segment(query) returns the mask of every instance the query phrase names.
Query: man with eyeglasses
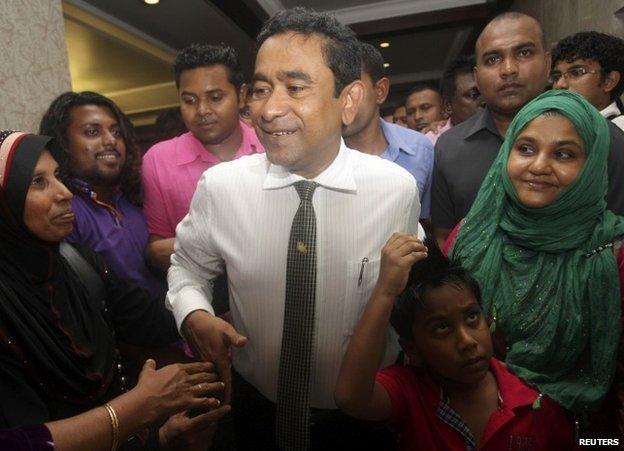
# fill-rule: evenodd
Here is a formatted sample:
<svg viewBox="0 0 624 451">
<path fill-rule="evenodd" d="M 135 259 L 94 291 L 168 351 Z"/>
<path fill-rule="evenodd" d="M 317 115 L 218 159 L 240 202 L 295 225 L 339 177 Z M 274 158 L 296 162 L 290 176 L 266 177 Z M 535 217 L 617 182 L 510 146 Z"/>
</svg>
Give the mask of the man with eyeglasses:
<svg viewBox="0 0 624 451">
<path fill-rule="evenodd" d="M 624 130 L 624 106 L 620 98 L 624 89 L 624 41 L 616 37 L 602 33 L 592 31 L 581 32 L 563 39 L 556 45 L 552 52 L 552 70 L 550 76 L 550 81 L 554 89 L 568 89 L 582 95 L 599 110 L 603 116 L 617 125 L 620 129 Z"/>
<path fill-rule="evenodd" d="M 503 142 L 506 130 L 518 111 L 545 90 L 550 69 L 551 57 L 547 50 L 541 24 L 535 19 L 519 12 L 507 12 L 496 17 L 488 23 L 480 35 L 475 45 L 476 63 L 474 72 L 478 88 L 486 107 L 467 120 L 441 135 L 436 144 L 432 192 L 431 214 L 435 237 L 439 244 L 443 244 L 455 225 L 467 215 L 481 185 Z M 607 205 L 615 214 L 624 215 L 624 135 L 614 124 L 611 128 L 611 147 L 608 166 L 609 188 L 607 195 Z"/>
</svg>

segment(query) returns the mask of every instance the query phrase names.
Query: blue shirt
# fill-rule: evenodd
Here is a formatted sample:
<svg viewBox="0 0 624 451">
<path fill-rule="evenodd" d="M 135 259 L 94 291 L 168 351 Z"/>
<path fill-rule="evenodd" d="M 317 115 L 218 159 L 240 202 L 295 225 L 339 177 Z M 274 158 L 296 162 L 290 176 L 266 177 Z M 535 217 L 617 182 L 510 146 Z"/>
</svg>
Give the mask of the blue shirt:
<svg viewBox="0 0 624 451">
<path fill-rule="evenodd" d="M 399 165 L 405 169 L 413 175 L 417 183 L 420 198 L 421 208 L 420 219 L 430 218 L 431 192 L 432 178 L 434 159 L 434 152 L 433 145 L 423 134 L 401 126 L 387 122 L 380 118 L 381 127 L 384 135 L 388 143 L 388 147 L 381 156 L 383 158 Z"/>
</svg>

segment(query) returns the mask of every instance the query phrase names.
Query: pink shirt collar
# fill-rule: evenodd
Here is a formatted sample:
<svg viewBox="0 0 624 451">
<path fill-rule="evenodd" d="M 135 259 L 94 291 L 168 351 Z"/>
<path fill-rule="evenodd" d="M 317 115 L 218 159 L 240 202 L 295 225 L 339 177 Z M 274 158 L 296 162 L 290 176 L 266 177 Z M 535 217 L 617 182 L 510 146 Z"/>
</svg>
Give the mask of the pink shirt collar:
<svg viewBox="0 0 624 451">
<path fill-rule="evenodd" d="M 220 163 L 219 159 L 209 151 L 205 149 L 201 142 L 189 131 L 179 137 L 180 142 L 176 147 L 176 164 L 179 166 L 191 163 L 199 158 L 204 162 L 215 164 Z M 235 159 L 241 156 L 255 153 L 262 152 L 262 147 L 253 128 L 239 120 L 239 126 L 242 130 L 242 143 L 235 155 Z"/>
</svg>

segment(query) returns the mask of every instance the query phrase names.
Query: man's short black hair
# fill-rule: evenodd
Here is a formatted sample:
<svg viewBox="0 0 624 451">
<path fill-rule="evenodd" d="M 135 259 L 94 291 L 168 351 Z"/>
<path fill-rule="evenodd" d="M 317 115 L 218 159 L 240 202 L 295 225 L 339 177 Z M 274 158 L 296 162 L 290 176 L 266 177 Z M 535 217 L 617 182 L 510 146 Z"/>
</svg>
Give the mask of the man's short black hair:
<svg viewBox="0 0 624 451">
<path fill-rule="evenodd" d="M 406 97 L 406 99 L 413 94 L 427 90 L 431 90 L 439 94 L 440 94 L 440 92 L 438 88 L 433 84 L 429 83 L 418 83 L 412 87 L 408 93 Z"/>
<path fill-rule="evenodd" d="M 368 74 L 372 81 L 375 83 L 385 76 L 384 60 L 379 50 L 374 46 L 365 42 L 359 42 L 359 52 L 362 63 L 362 67 L 365 73 Z"/>
<path fill-rule="evenodd" d="M 228 81 L 236 88 L 237 93 L 244 81 L 243 73 L 239 62 L 237 53 L 235 49 L 222 43 L 221 45 L 198 44 L 193 44 L 179 51 L 175 58 L 173 64 L 176 86 L 179 90 L 180 82 L 180 78 L 183 71 L 194 69 L 200 67 L 207 67 L 215 65 L 222 65 L 226 68 L 228 75 Z"/>
<path fill-rule="evenodd" d="M 323 46 L 324 59 L 334 76 L 335 87 L 334 92 L 337 98 L 345 86 L 360 78 L 361 68 L 361 61 L 358 49 L 358 41 L 353 31 L 328 14 L 317 13 L 310 9 L 302 7 L 296 7 L 291 9 L 282 10 L 277 13 L 266 22 L 257 37 L 258 46 L 262 45 L 264 41 L 275 35 L 291 31 L 306 36 L 319 35 L 325 38 Z"/>
<path fill-rule="evenodd" d="M 440 81 L 440 93 L 444 101 L 451 102 L 456 95 L 456 79 L 458 75 L 468 74 L 472 74 L 475 66 L 475 59 L 474 54 L 470 56 L 460 56 L 449 64 L 444 71 Z"/>
<path fill-rule="evenodd" d="M 406 288 L 396 301 L 390 319 L 390 323 L 402 340 L 413 341 L 412 327 L 417 314 L 422 310 L 427 294 L 430 290 L 446 285 L 450 285 L 467 288 L 472 293 L 477 301 L 481 306 L 481 292 L 478 282 L 463 268 L 459 264 L 450 260 L 442 254 L 434 239 L 427 238 L 424 242 L 428 249 L 428 257 L 413 265 Z"/>
<path fill-rule="evenodd" d="M 618 71 L 621 76 L 620 80 L 616 86 L 611 92 L 611 100 L 618 99 L 622 94 L 624 90 L 624 40 L 614 36 L 594 31 L 582 32 L 567 37 L 559 41 L 552 51 L 552 66 L 561 61 L 570 63 L 577 59 L 596 60 L 600 65 L 602 69 L 602 75 L 603 82 L 607 73 L 614 71 Z"/>
</svg>

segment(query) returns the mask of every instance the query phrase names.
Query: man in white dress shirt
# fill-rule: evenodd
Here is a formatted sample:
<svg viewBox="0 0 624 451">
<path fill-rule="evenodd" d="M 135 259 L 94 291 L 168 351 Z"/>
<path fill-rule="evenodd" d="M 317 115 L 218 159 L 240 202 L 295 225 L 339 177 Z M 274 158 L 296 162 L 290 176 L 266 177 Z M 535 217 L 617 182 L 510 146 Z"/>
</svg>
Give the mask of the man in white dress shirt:
<svg viewBox="0 0 624 451">
<path fill-rule="evenodd" d="M 168 300 L 181 331 L 201 358 L 214 361 L 229 391 L 230 379 L 228 352 L 231 345 L 235 384 L 232 404 L 238 449 L 258 449 L 297 448 L 284 445 L 275 432 L 275 412 L 280 390 L 288 389 L 288 378 L 281 375 L 282 351 L 289 258 L 289 238 L 294 217 L 300 206 L 300 197 L 294 184 L 305 179 L 316 183 L 312 201 L 316 224 L 313 329 L 309 387 L 293 387 L 306 394 L 310 447 L 314 449 L 371 444 L 368 427 L 336 412 L 333 393 L 341 361 L 350 337 L 375 284 L 379 270 L 380 249 L 394 231 L 417 233 L 420 208 L 415 180 L 406 170 L 390 162 L 347 148 L 341 138 L 342 127 L 352 122 L 363 94 L 357 43 L 354 33 L 331 17 L 300 8 L 281 11 L 267 22 L 260 33 L 250 104 L 252 120 L 266 152 L 215 166 L 202 174 L 188 214 L 178 227 L 169 278 Z M 205 283 L 221 274 L 226 266 L 229 285 L 232 325 L 213 315 L 211 290 Z M 393 363 L 399 353 L 395 335 L 389 332 L 383 364 Z M 297 243 L 297 252 L 308 253 L 306 247 Z"/>
</svg>

